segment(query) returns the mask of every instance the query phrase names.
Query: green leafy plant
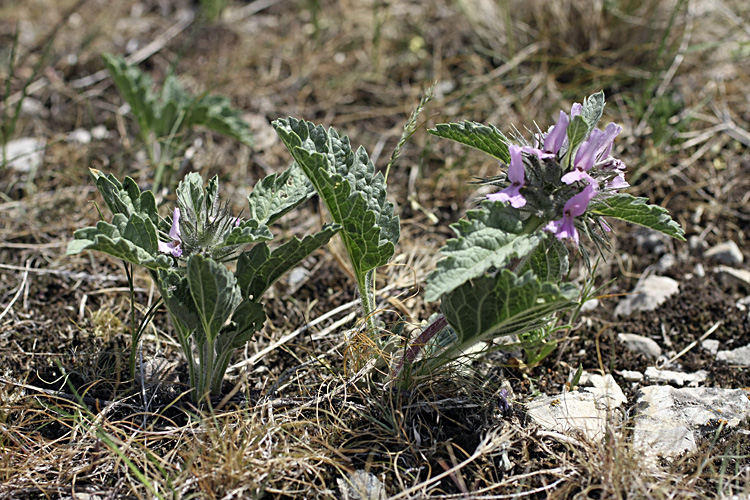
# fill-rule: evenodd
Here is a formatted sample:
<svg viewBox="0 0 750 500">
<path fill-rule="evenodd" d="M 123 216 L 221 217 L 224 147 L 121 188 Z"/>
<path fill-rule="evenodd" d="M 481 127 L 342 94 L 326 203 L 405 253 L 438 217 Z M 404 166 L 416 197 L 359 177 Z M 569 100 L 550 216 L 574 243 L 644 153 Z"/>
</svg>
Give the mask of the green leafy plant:
<svg viewBox="0 0 750 500">
<path fill-rule="evenodd" d="M 596 127 L 604 110 L 604 95 L 600 92 L 573 106 L 569 115 L 561 110 L 557 123 L 546 132 L 537 131 L 530 142 L 517 134 L 512 141 L 495 127 L 469 122 L 436 125 L 431 134 L 459 142 L 496 157 L 507 169 L 503 174 L 483 182 L 502 188 L 452 227 L 457 236 L 440 249 L 444 257 L 427 279 L 425 300 L 440 301 L 440 311 L 408 346 L 393 372 L 394 377 L 408 368 L 409 373 L 430 373 L 438 367 L 460 357 L 476 344 L 507 335 L 516 335 L 527 356 L 528 364 L 536 364 L 553 350 L 555 343 L 546 339 L 559 319 L 559 314 L 580 304 L 582 295 L 577 286 L 567 280 L 570 248 L 563 241 L 571 241 L 588 264 L 588 253 L 579 240 L 579 230 L 590 237 L 600 250 L 607 247 L 610 228 L 604 218 L 614 218 L 660 231 L 679 240 L 684 240 L 683 231 L 664 209 L 622 192 L 627 186 L 624 162 L 611 156 L 612 143 L 622 128 L 611 123 L 602 131 Z"/>
<path fill-rule="evenodd" d="M 197 402 L 220 394 L 222 380 L 234 350 L 252 338 L 262 327 L 265 317 L 261 299 L 266 290 L 282 275 L 319 247 L 327 243 L 341 227 L 332 223 L 315 234 L 292 239 L 272 249 L 267 244 L 273 237 L 268 226 L 311 196 L 313 192 L 299 168 L 295 164 L 283 173 L 271 175 L 260 181 L 248 197 L 250 216 L 246 221 L 231 215 L 226 205 L 218 200 L 219 183 L 215 176 L 204 189 L 202 178 L 196 173 L 189 174 L 177 187 L 177 204 L 170 219 L 158 215 L 153 192 L 140 190 L 131 178 L 121 183 L 112 176 L 92 170 L 97 187 L 114 216 L 112 222 L 100 221 L 96 226 L 77 230 L 68 246 L 68 255 L 95 249 L 123 260 L 127 265 L 145 268 L 157 286 L 187 360 L 193 399 Z M 135 355 L 142 327 L 133 327 L 130 360 L 131 377 L 135 371 Z M 231 271 L 225 264 L 236 260 L 236 271 Z"/>
<path fill-rule="evenodd" d="M 307 176 L 327 208 L 333 222 L 342 227 L 341 236 L 354 273 L 365 317 L 373 337 L 377 329 L 374 318 L 375 309 L 374 274 L 378 267 L 386 264 L 393 255 L 400 235 L 399 217 L 394 215 L 394 205 L 386 200 L 386 187 L 383 175 L 376 171 L 363 146 L 353 152 L 348 137 L 340 135 L 332 128 L 327 131 L 321 126 L 295 119 L 276 120 L 273 125 L 294 159 Z"/>
<path fill-rule="evenodd" d="M 156 193 L 162 185 L 170 187 L 175 186 L 178 180 L 172 178 L 176 170 L 176 156 L 183 150 L 189 138 L 187 133 L 195 126 L 201 126 L 232 138 L 248 145 L 252 145 L 252 135 L 248 124 L 242 120 L 240 111 L 232 107 L 228 98 L 222 96 L 203 94 L 191 96 L 182 87 L 174 74 L 170 72 L 166 77 L 159 92 L 154 92 L 152 79 L 136 67 L 130 65 L 121 57 L 104 53 L 102 58 L 121 96 L 129 105 L 138 125 L 140 138 L 146 146 L 150 161 L 155 170 L 152 189 Z"/>
</svg>

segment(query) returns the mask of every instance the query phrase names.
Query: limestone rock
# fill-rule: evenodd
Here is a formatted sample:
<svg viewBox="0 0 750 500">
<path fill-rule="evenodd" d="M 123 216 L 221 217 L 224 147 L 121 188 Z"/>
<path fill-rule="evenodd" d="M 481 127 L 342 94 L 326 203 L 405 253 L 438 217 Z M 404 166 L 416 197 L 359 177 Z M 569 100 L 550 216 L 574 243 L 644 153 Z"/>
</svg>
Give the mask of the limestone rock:
<svg viewBox="0 0 750 500">
<path fill-rule="evenodd" d="M 610 374 L 605 377 L 595 375 L 580 379 L 589 381 L 595 387 L 585 387 L 580 390 L 551 396 L 541 396 L 528 403 L 526 409 L 528 414 L 537 424 L 546 429 L 566 434 L 579 434 L 591 441 L 601 440 L 605 435 L 607 424 L 616 413 L 616 409 L 625 402 L 625 396 Z"/>
<path fill-rule="evenodd" d="M 662 349 L 654 340 L 640 335 L 628 333 L 619 333 L 618 338 L 625 346 L 628 350 L 642 354 L 651 359 L 657 359 L 662 353 Z"/>
<path fill-rule="evenodd" d="M 714 246 L 704 252 L 704 257 L 725 265 L 734 266 L 742 264 L 744 257 L 738 245 L 733 241 L 727 241 Z"/>
<path fill-rule="evenodd" d="M 615 310 L 615 315 L 629 316 L 633 312 L 638 310 L 645 311 L 655 310 L 660 305 L 669 297 L 679 291 L 679 283 L 668 277 L 650 275 L 638 283 L 631 294 L 626 297 L 619 302 Z"/>
<path fill-rule="evenodd" d="M 714 429 L 719 425 L 735 427 L 750 417 L 750 394 L 747 390 L 739 389 L 735 390 L 716 388 L 689 388 L 679 389 L 668 386 L 648 386 L 640 390 L 636 404 L 636 414 L 633 441 L 634 446 L 650 459 L 674 457 L 684 452 L 694 450 L 701 431 Z"/>
<path fill-rule="evenodd" d="M 670 370 L 659 369 L 653 366 L 647 368 L 644 375 L 653 382 L 658 382 L 672 384 L 679 386 L 689 385 L 690 386 L 696 386 L 700 383 L 704 382 L 707 378 L 708 373 L 704 370 L 699 370 L 693 373 L 687 373 Z"/>
<path fill-rule="evenodd" d="M 736 349 L 720 351 L 716 353 L 716 359 L 727 363 L 733 365 L 746 366 L 750 366 L 750 344 Z"/>
</svg>

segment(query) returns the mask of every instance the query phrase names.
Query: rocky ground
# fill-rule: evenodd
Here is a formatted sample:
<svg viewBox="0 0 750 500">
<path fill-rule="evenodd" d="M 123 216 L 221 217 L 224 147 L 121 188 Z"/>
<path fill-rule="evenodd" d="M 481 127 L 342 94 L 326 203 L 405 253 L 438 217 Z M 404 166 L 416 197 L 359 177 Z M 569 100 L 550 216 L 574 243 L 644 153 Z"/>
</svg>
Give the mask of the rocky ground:
<svg viewBox="0 0 750 500">
<path fill-rule="evenodd" d="M 750 103 L 747 99 L 750 31 L 747 2 L 627 2 L 619 6 L 585 2 L 497 2 L 432 0 L 428 2 L 230 2 L 220 21 L 207 22 L 192 1 L 38 1 L 0 5 L 0 53 L 6 87 L 2 104 L 6 159 L 0 178 L 0 496 L 8 498 L 720 498 L 747 499 L 750 494 L 750 255 L 746 247 L 750 226 Z M 334 127 L 366 147 L 378 168 L 386 166 L 408 116 L 434 81 L 435 96 L 422 115 L 426 123 L 407 142 L 389 177 L 389 193 L 401 218 L 402 236 L 393 265 L 379 271 L 380 304 L 386 324 L 401 316 L 418 325 L 437 308 L 421 299 L 420 285 L 439 257 L 437 250 L 453 233 L 448 227 L 487 192 L 471 181 L 497 173 L 494 161 L 430 136 L 423 130 L 440 122 L 474 120 L 508 130 L 546 126 L 561 108 L 603 88 L 609 101 L 604 119 L 626 127 L 614 146 L 627 165 L 632 192 L 668 209 L 686 231 L 685 243 L 632 227 L 616 226 L 611 248 L 596 268 L 596 291 L 569 328 L 559 332 L 557 348 L 537 366 L 526 366 L 521 351 L 503 349 L 399 392 L 366 383 L 350 384 L 349 361 L 359 346 L 345 338 L 359 318 L 354 283 L 335 246 L 314 254 L 270 292 L 269 318 L 261 336 L 235 355 L 224 389 L 239 389 L 228 405 L 213 415 L 201 414 L 182 398 L 186 370 L 165 315 L 159 314 L 143 339 L 143 380 L 133 385 L 126 372 L 131 309 L 122 265 L 101 255 L 64 256 L 73 231 L 96 222 L 101 201 L 87 172 L 92 167 L 149 185 L 152 173 L 131 114 L 108 77 L 99 54 L 106 51 L 126 55 L 160 83 L 171 67 L 190 91 L 227 94 L 254 130 L 253 148 L 203 130 L 196 130 L 184 155 L 186 168 L 208 177 L 219 174 L 237 213 L 258 178 L 286 167 L 290 159 L 269 123 L 288 114 Z M 307 233 L 321 224 L 320 208 L 312 202 L 273 229 L 284 236 Z M 156 293 L 145 275 L 136 275 L 136 300 L 151 305 Z M 582 280 L 585 267 L 576 261 L 572 272 Z M 8 64 L 18 32 L 14 64 Z"/>
</svg>

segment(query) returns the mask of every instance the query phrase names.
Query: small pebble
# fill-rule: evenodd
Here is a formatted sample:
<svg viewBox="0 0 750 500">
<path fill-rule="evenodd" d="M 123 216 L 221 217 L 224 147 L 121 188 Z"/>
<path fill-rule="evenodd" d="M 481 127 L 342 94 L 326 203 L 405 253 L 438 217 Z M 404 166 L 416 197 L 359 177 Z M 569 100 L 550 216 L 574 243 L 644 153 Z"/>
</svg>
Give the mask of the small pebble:
<svg viewBox="0 0 750 500">
<path fill-rule="evenodd" d="M 744 257 L 737 244 L 733 241 L 727 241 L 714 246 L 704 252 L 704 257 L 715 261 L 719 263 L 731 266 L 736 266 L 743 263 Z"/>
<path fill-rule="evenodd" d="M 639 382 L 643 380 L 644 376 L 641 372 L 632 370 L 623 370 L 619 373 L 624 379 L 630 382 Z"/>
<path fill-rule="evenodd" d="M 714 355 L 718 352 L 720 345 L 720 341 L 713 339 L 706 339 L 701 344 L 703 348 L 710 353 Z"/>
<path fill-rule="evenodd" d="M 655 359 L 659 357 L 662 352 L 661 348 L 654 340 L 640 335 L 629 333 L 619 333 L 618 338 L 625 346 L 628 350 L 642 354 L 651 359 Z"/>
</svg>

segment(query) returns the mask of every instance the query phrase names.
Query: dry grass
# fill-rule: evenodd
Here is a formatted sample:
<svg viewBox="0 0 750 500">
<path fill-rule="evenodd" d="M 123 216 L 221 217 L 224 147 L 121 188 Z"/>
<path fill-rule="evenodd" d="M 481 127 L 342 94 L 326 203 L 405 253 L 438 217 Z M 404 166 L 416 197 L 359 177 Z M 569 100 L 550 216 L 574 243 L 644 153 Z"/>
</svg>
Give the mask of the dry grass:
<svg viewBox="0 0 750 500">
<path fill-rule="evenodd" d="M 141 66 L 159 82 L 172 64 L 189 90 L 228 94 L 254 127 L 258 145 L 252 150 L 204 132 L 191 167 L 207 177 L 219 173 L 238 207 L 258 178 L 284 167 L 290 159 L 268 123 L 288 114 L 336 127 L 366 147 L 378 167 L 385 167 L 407 117 L 432 82 L 437 96 L 423 115 L 429 123 L 464 119 L 522 128 L 549 122 L 556 110 L 602 88 L 608 95 L 607 119 L 626 125 L 617 148 L 632 172 L 633 190 L 670 209 L 689 233 L 713 242 L 733 239 L 742 245 L 748 233 L 750 104 L 747 99 L 750 35 L 750 6 L 741 0 L 509 1 L 484 0 L 239 2 L 230 4 L 221 23 L 180 25 L 179 15 L 191 2 L 86 2 L 37 0 L 0 5 L 0 61 L 7 60 L 16 25 L 21 29 L 20 53 L 5 108 L 20 98 L 23 79 L 31 77 L 29 106 L 20 119 L 14 137 L 47 137 L 44 168 L 33 175 L 7 169 L 0 171 L 0 376 L 0 497 L 16 498 L 340 498 L 353 472 L 363 469 L 381 480 L 390 498 L 717 498 L 750 491 L 747 444 L 727 438 L 705 443 L 700 452 L 659 470 L 645 469 L 626 441 L 613 431 L 603 443 L 587 443 L 539 432 L 524 416 L 522 403 L 529 394 L 517 392 L 513 413 L 500 413 L 496 398 L 505 381 L 526 389 L 544 376 L 508 371 L 489 362 L 477 365 L 477 374 L 447 373 L 404 390 L 384 388 L 365 378 L 352 383 L 349 360 L 355 354 L 345 332 L 359 320 L 352 282 L 330 253 L 320 251 L 304 263 L 312 275 L 292 294 L 282 281 L 268 298 L 271 311 L 264 333 L 237 356 L 226 382 L 241 394 L 215 413 L 190 408 L 180 390 L 186 377 L 166 320 L 160 316 L 146 336 L 144 359 L 163 357 L 168 367 L 162 386 L 153 381 L 131 389 L 119 353 L 127 351 L 129 310 L 124 276 L 116 262 L 97 255 L 68 258 L 62 253 L 74 230 L 96 221 L 95 194 L 86 173 L 89 166 L 147 182 L 151 174 L 136 139 L 135 126 L 108 78 L 89 78 L 102 69 L 99 52 L 125 53 L 155 44 Z M 435 309 L 422 301 L 416 285 L 436 263 L 436 249 L 452 234 L 448 228 L 482 193 L 466 181 L 494 174 L 495 164 L 472 152 L 431 138 L 421 128 L 405 147 L 388 180 L 402 220 L 402 240 L 394 264 L 380 271 L 383 318 L 418 323 Z M 321 223 L 312 203 L 276 229 L 285 234 L 305 233 Z M 66 140 L 70 130 L 106 125 L 108 137 L 83 146 Z M 44 38 L 57 28 L 56 37 L 38 75 L 31 70 L 43 54 Z M 138 276 L 138 301 L 148 304 L 154 293 L 145 276 Z M 638 263 L 622 262 L 622 270 L 638 272 Z"/>
</svg>

